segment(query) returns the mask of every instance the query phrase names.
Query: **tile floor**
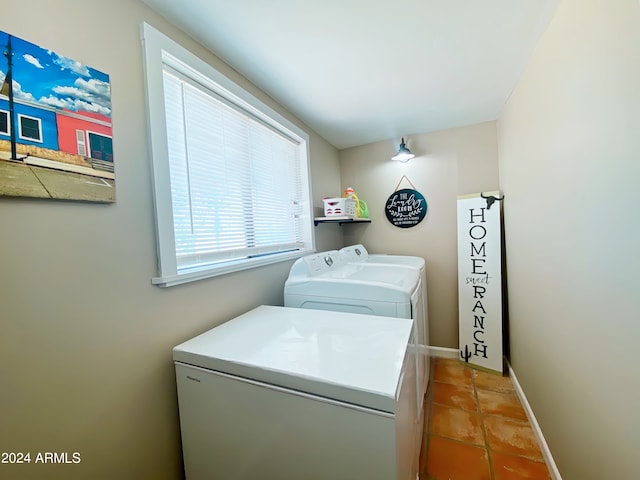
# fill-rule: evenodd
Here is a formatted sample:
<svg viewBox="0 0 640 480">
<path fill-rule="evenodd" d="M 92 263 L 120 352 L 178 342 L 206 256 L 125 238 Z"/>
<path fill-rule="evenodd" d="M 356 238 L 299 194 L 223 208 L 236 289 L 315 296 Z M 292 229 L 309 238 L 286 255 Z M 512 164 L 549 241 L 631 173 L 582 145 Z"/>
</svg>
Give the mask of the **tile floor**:
<svg viewBox="0 0 640 480">
<path fill-rule="evenodd" d="M 551 480 L 536 438 L 509 377 L 504 377 L 471 368 L 454 359 L 432 358 L 431 382 L 425 400 L 425 422 L 420 463 L 420 480 Z"/>
</svg>

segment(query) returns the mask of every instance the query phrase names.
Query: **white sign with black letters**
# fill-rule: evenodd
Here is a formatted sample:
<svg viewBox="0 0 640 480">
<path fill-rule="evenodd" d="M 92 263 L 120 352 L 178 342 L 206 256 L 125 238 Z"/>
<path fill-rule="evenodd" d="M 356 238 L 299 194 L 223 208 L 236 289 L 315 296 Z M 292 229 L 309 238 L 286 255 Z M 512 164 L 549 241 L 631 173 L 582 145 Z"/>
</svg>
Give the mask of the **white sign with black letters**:
<svg viewBox="0 0 640 480">
<path fill-rule="evenodd" d="M 501 206 L 499 191 L 458 197 L 457 208 L 458 242 L 458 283 L 459 305 L 459 359 L 477 366 L 503 373 L 503 316 Z"/>
</svg>

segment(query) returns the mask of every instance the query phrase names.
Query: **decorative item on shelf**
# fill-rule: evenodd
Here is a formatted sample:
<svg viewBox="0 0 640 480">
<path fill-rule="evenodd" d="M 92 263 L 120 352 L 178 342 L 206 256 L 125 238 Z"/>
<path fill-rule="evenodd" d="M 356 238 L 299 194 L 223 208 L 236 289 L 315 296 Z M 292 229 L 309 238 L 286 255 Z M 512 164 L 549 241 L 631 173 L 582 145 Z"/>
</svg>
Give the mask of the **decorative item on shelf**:
<svg viewBox="0 0 640 480">
<path fill-rule="evenodd" d="M 360 200 L 352 187 L 348 187 L 344 190 L 342 198 L 333 198 L 323 197 L 324 211 L 324 217 L 314 217 L 314 224 L 316 226 L 320 223 L 339 223 L 340 226 L 344 223 L 370 223 L 368 208 L 366 202 Z"/>
<path fill-rule="evenodd" d="M 398 151 L 391 159 L 396 161 L 405 162 L 415 157 L 415 154 L 410 151 L 406 146 L 404 138 L 402 138 Z"/>
<path fill-rule="evenodd" d="M 324 208 L 324 215 L 328 218 L 335 217 L 356 218 L 356 200 L 349 198 L 323 198 Z"/>
<path fill-rule="evenodd" d="M 367 219 L 369 218 L 369 213 L 367 203 L 362 200 L 358 199 L 357 202 L 358 214 L 358 218 Z"/>
<path fill-rule="evenodd" d="M 347 187 L 344 191 L 344 198 L 351 199 L 355 201 L 356 214 L 356 218 L 368 218 L 369 214 L 368 213 L 368 208 L 365 202 L 359 199 L 355 191 L 352 187 Z"/>
<path fill-rule="evenodd" d="M 387 200 L 385 207 L 385 213 L 388 221 L 398 228 L 408 228 L 413 227 L 420 223 L 425 217 L 427 212 L 427 203 L 425 197 L 415 189 L 415 187 L 405 174 L 403 175 L 397 185 L 394 191 Z M 401 182 L 406 179 L 413 189 L 399 189 Z"/>
</svg>

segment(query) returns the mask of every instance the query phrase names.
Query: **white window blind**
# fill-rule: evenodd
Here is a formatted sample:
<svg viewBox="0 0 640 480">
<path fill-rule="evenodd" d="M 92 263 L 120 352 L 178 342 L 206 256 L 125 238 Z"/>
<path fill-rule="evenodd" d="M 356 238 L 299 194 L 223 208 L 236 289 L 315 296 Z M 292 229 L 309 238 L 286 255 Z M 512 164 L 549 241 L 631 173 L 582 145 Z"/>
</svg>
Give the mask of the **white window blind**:
<svg viewBox="0 0 640 480">
<path fill-rule="evenodd" d="M 144 23 L 143 34 L 145 46 L 148 105 L 152 144 L 160 272 L 154 283 L 166 286 L 301 256 L 313 250 L 313 234 L 308 171 L 308 136 L 208 65 L 196 58 Z M 163 39 L 155 52 L 155 39 Z M 150 79 L 152 70 L 161 77 Z M 156 107 L 159 100 L 163 109 Z"/>
<path fill-rule="evenodd" d="M 166 65 L 164 71 L 165 100 L 176 252 L 179 269 L 296 249 L 304 247 L 300 225 L 302 196 L 298 155 L 299 143 L 283 136 L 243 111 L 228 104 L 212 92 L 183 77 Z"/>
</svg>

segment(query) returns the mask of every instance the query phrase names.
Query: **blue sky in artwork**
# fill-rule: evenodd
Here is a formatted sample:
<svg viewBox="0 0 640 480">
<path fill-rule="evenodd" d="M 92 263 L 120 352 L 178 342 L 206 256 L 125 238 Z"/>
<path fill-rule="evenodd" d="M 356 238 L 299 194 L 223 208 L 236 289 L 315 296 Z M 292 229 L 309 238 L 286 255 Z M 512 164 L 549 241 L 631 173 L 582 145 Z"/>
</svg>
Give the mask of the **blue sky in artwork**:
<svg viewBox="0 0 640 480">
<path fill-rule="evenodd" d="M 82 113 L 83 111 L 111 116 L 110 84 L 108 75 L 74 60 L 38 46 L 12 35 L 12 69 L 14 98 L 53 107 L 66 109 Z M 8 33 L 0 31 L 0 84 L 4 82 L 8 67 L 7 53 Z"/>
</svg>

